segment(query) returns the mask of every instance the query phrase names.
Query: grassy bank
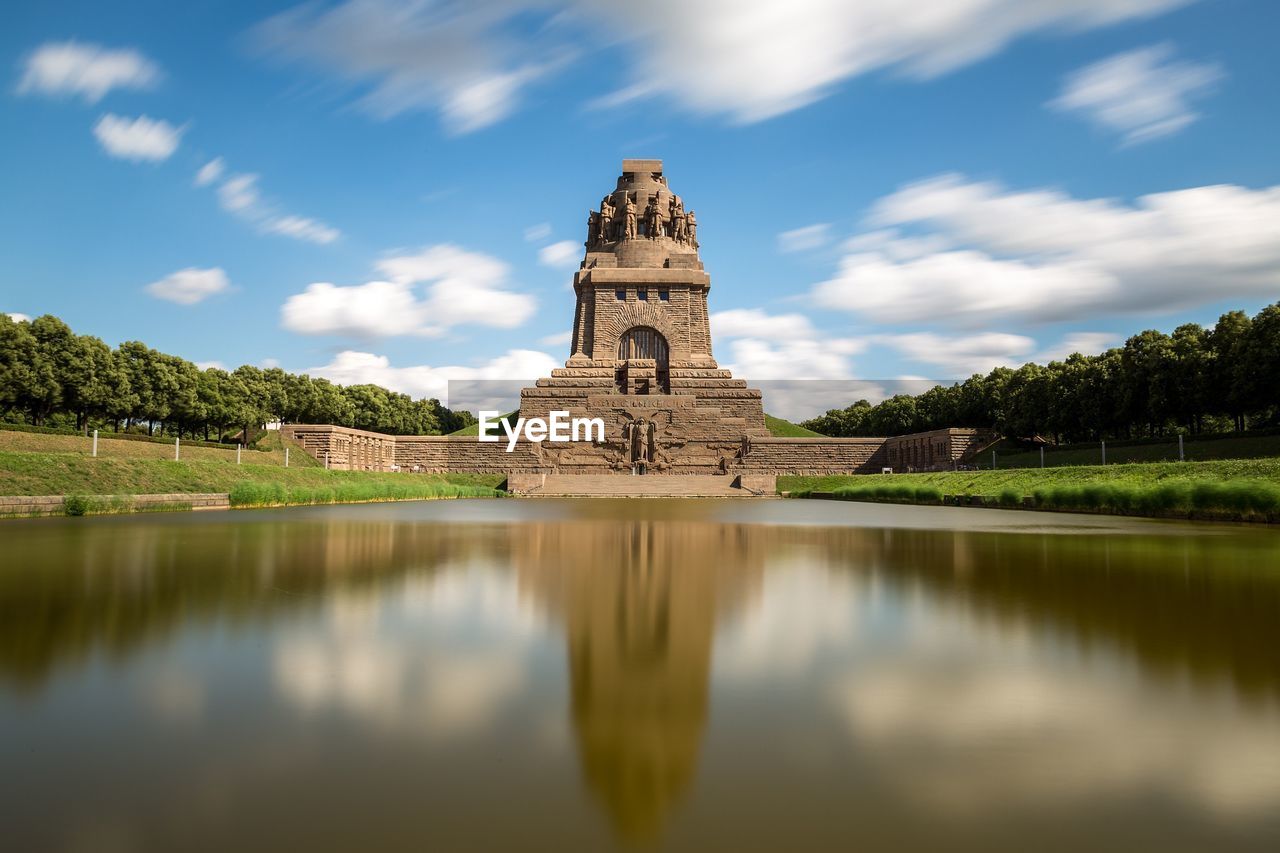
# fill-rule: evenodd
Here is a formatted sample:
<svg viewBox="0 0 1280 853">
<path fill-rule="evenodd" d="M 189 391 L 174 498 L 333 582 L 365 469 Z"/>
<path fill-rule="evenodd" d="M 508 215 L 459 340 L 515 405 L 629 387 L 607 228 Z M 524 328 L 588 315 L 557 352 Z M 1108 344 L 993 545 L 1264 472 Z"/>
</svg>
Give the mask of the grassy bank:
<svg viewBox="0 0 1280 853">
<path fill-rule="evenodd" d="M 473 483 L 455 483 L 425 475 L 400 475 L 393 481 L 377 480 L 343 481 L 310 485 L 288 485 L 278 482 L 241 482 L 232 487 L 229 493 L 231 506 L 236 507 L 303 505 L 469 497 L 494 497 L 497 493 L 494 487 Z"/>
<path fill-rule="evenodd" d="M 781 418 L 774 417 L 766 413 L 765 417 L 766 425 L 774 437 L 825 437 L 821 434 Z"/>
<path fill-rule="evenodd" d="M 1215 434 L 1185 437 L 1184 457 L 1189 461 L 1280 458 L 1280 433 L 1259 432 L 1250 434 Z M 1175 436 L 1167 438 L 1107 442 L 1106 453 L 1108 464 L 1120 464 L 1169 461 L 1178 461 L 1178 442 Z M 1045 466 L 1063 466 L 1096 465 L 1101 463 L 1102 451 L 1099 442 L 1048 448 L 1045 454 Z M 996 446 L 998 467 L 1040 467 L 1039 450 L 1021 450 L 1004 441 Z M 989 466 L 991 456 L 983 453 L 975 460 L 979 465 Z"/>
<path fill-rule="evenodd" d="M 244 464 L 236 465 L 233 451 L 207 450 L 212 456 L 184 456 L 181 461 L 138 454 L 91 457 L 82 452 L 43 452 L 0 450 L 0 496 L 61 495 L 73 496 L 106 495 L 229 493 L 233 507 L 438 498 L 495 495 L 504 477 L 493 475 L 455 474 L 425 475 L 324 470 L 300 449 L 292 450 L 289 468 L 273 460 L 270 453 L 243 454 Z M 271 460 L 263 464 L 250 464 L 249 458 Z M 26 436 L 41 439 L 60 439 L 64 436 Z M 94 506 L 89 512 L 110 510 Z"/>
<path fill-rule="evenodd" d="M 52 434 L 18 431 L 0 430 L 0 451 L 27 453 L 49 453 L 68 454 L 91 458 L 93 438 L 79 435 Z M 173 460 L 175 443 L 170 439 L 162 443 L 146 440 L 142 435 L 130 439 L 121 439 L 105 432 L 99 435 L 98 459 L 134 458 L 164 460 Z M 258 442 L 258 448 L 244 448 L 241 453 L 243 463 L 283 466 L 286 444 L 290 449 L 290 467 L 323 467 L 295 443 L 283 440 L 278 431 L 271 431 Z M 212 461 L 235 462 L 236 450 L 234 446 L 219 446 L 199 445 L 182 442 L 179 447 L 180 458 L 185 461 Z"/>
<path fill-rule="evenodd" d="M 997 505 L 1163 517 L 1280 522 L 1280 458 L 1208 462 L 1160 463 L 1059 468 L 882 475 L 779 478 L 779 489 L 799 498 L 814 492 L 828 492 L 847 500 L 886 500 L 913 503 L 939 503 L 944 496 L 983 496 Z"/>
</svg>

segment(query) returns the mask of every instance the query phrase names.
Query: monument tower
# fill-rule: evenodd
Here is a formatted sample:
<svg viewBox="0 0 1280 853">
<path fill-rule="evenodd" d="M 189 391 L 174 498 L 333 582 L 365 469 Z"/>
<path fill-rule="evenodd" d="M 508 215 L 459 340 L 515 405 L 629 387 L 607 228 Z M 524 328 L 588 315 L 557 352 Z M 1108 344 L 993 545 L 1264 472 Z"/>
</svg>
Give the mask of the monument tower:
<svg viewBox="0 0 1280 853">
<path fill-rule="evenodd" d="M 564 367 L 522 391 L 520 415 L 546 418 L 551 410 L 568 410 L 573 415 L 605 418 L 606 442 L 539 448 L 547 467 L 561 473 L 645 473 L 706 474 L 727 472 L 753 437 L 768 437 L 760 393 L 718 366 L 713 355 L 708 316 L 709 277 L 700 259 L 696 213 L 669 186 L 660 160 L 627 159 L 615 187 L 588 216 L 584 258 L 574 278 L 576 303 L 570 355 Z"/>
</svg>

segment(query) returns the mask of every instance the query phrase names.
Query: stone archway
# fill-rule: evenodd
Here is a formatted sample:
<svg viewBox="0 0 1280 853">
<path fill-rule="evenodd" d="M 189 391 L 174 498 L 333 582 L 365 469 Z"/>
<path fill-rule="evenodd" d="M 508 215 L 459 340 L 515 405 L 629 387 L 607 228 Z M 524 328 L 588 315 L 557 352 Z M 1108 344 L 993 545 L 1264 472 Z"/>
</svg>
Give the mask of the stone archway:
<svg viewBox="0 0 1280 853">
<path fill-rule="evenodd" d="M 618 358 L 623 360 L 636 359 L 653 359 L 661 370 L 669 368 L 670 350 L 666 337 L 651 326 L 636 326 L 629 329 L 620 336 L 618 347 Z"/>
<path fill-rule="evenodd" d="M 619 338 L 617 353 L 619 364 L 617 381 L 618 387 L 623 393 L 670 393 L 670 347 L 666 337 L 654 327 L 641 325 L 628 328 Z M 632 376 L 632 361 L 652 362 L 652 367 L 647 364 L 639 368 L 639 375 Z"/>
</svg>

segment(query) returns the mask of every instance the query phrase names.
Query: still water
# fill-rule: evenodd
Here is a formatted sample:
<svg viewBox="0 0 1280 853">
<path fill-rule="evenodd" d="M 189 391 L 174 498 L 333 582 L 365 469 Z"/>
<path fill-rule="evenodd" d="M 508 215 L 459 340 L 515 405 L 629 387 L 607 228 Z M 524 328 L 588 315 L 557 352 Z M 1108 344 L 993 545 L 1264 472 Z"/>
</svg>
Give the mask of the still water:
<svg viewBox="0 0 1280 853">
<path fill-rule="evenodd" d="M 350 849 L 1022 849 L 1280 849 L 1280 530 L 979 510 L 792 501 L 506 501 L 431 502 L 242 512 L 0 523 L 0 822 L 5 850 Z"/>
</svg>

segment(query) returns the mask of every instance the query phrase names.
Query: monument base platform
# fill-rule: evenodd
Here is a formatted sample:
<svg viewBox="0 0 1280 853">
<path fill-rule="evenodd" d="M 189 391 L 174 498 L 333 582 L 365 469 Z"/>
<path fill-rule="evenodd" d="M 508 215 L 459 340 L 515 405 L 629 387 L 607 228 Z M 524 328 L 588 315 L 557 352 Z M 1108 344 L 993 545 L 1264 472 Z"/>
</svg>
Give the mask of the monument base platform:
<svg viewBox="0 0 1280 853">
<path fill-rule="evenodd" d="M 735 475 L 603 474 L 595 475 L 511 473 L 508 480 L 507 490 L 513 495 L 527 497 L 707 497 L 760 498 L 776 496 L 776 477 L 768 475 Z"/>
</svg>

